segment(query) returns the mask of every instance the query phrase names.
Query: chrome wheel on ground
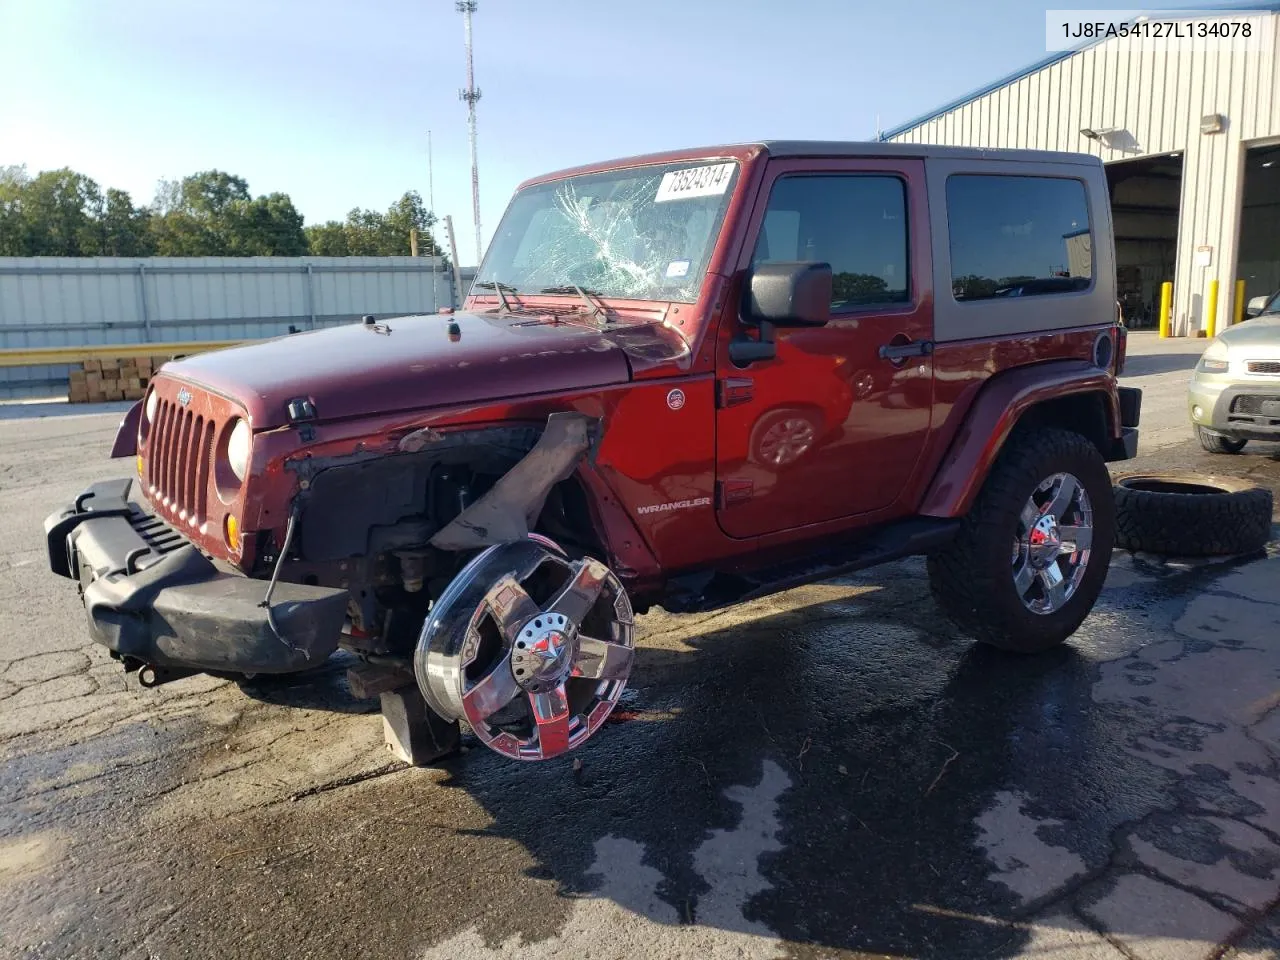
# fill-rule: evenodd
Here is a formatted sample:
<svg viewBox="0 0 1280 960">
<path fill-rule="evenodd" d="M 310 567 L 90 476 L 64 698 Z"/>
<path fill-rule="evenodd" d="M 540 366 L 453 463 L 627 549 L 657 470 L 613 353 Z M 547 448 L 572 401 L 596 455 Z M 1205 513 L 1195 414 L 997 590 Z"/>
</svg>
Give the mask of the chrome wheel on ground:
<svg viewBox="0 0 1280 960">
<path fill-rule="evenodd" d="M 457 576 L 434 605 L 421 634 L 415 656 L 415 672 L 420 689 L 431 708 L 448 719 L 466 721 L 485 744 L 501 754 L 520 760 L 546 760 L 578 747 L 600 728 L 625 688 L 634 657 L 633 612 L 624 588 L 607 566 L 591 558 L 570 561 L 552 541 L 541 538 L 494 546 L 481 553 Z"/>
<path fill-rule="evenodd" d="M 1013 545 L 1012 573 L 1016 590 L 1028 610 L 1038 614 L 1051 614 L 1062 608 L 1078 588 L 1087 568 L 1092 548 L 1093 526 L 1093 509 L 1084 486 L 1071 473 L 1057 473 L 1047 478 L 1038 486 L 1022 509 Z"/>
</svg>

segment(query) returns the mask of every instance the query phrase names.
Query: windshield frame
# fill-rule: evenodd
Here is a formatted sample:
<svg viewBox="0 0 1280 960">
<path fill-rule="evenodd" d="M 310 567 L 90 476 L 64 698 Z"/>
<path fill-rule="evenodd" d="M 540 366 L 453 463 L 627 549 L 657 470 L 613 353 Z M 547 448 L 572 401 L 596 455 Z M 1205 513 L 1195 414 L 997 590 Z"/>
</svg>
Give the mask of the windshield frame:
<svg viewBox="0 0 1280 960">
<path fill-rule="evenodd" d="M 677 171 L 721 165 L 731 166 L 724 189 L 718 193 L 700 195 L 718 200 L 696 258 L 689 258 L 688 276 L 691 281 L 684 286 L 663 289 L 656 272 L 661 266 L 657 259 L 652 262 L 653 278 L 648 289 L 633 291 L 601 288 L 593 283 L 577 284 L 590 297 L 609 302 L 662 303 L 698 303 L 708 276 L 715 272 L 725 238 L 725 227 L 747 173 L 748 158 L 733 152 L 692 156 L 668 154 L 579 168 L 527 181 L 516 190 L 506 208 L 468 292 L 468 298 L 494 297 L 493 287 L 486 289 L 479 284 L 502 283 L 505 291 L 517 302 L 550 298 L 579 300 L 581 295 L 573 290 L 574 281 L 546 284 L 539 282 L 524 286 L 512 282 L 518 278 L 489 275 L 496 270 L 495 256 L 506 249 L 504 231 L 510 227 L 512 217 L 522 215 L 516 204 L 533 191 L 553 193 L 576 184 L 642 177 L 665 177 Z M 529 227 L 527 222 L 514 242 L 517 246 L 525 241 Z M 646 206 L 646 214 L 659 204 L 666 206 L 666 202 L 653 199 Z M 637 233 L 648 245 L 648 234 Z M 513 251 L 506 259 L 509 264 L 516 256 Z M 667 263 L 668 269 L 679 260 Z"/>
</svg>

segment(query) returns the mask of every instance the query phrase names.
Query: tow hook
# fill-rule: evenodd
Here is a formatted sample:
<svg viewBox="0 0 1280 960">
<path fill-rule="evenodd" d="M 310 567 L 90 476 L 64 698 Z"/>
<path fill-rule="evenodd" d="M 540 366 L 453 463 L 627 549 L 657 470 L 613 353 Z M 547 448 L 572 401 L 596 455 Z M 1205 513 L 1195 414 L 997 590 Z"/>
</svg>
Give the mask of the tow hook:
<svg viewBox="0 0 1280 960">
<path fill-rule="evenodd" d="M 126 672 L 126 679 L 131 681 L 143 689 L 151 689 L 167 683 L 195 675 L 200 671 L 190 669 L 169 667 L 147 663 L 131 657 L 122 657 L 122 663 Z"/>
</svg>

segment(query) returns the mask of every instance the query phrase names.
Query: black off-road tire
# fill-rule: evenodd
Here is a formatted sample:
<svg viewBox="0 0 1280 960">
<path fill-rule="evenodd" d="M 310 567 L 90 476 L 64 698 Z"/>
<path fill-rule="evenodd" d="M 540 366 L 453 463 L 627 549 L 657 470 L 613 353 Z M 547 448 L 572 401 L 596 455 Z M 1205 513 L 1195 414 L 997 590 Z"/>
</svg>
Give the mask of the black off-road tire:
<svg viewBox="0 0 1280 960">
<path fill-rule="evenodd" d="M 963 631 L 980 642 L 1018 653 L 1039 653 L 1065 643 L 1089 614 L 1102 588 L 1110 562 L 1115 528 L 1112 482 L 1101 454 L 1086 437 L 1063 428 L 1041 428 L 1018 431 L 1008 439 L 954 540 L 927 560 L 931 589 L 942 609 Z M 1040 483 L 1059 472 L 1076 476 L 1091 502 L 1093 514 L 1093 540 L 1086 570 L 1076 591 L 1059 610 L 1041 615 L 1028 609 L 1014 585 L 1011 554 L 1021 512 Z"/>
<path fill-rule="evenodd" d="M 1205 451 L 1215 454 L 1238 454 L 1245 446 L 1247 441 L 1240 439 L 1233 439 L 1208 431 L 1197 425 L 1195 429 L 1197 438 Z"/>
<path fill-rule="evenodd" d="M 1145 474 L 1127 474 L 1116 479 L 1117 546 L 1123 549 L 1182 557 L 1223 556 L 1255 553 L 1263 549 L 1271 537 L 1273 498 L 1271 491 L 1246 480 L 1193 474 Z"/>
</svg>

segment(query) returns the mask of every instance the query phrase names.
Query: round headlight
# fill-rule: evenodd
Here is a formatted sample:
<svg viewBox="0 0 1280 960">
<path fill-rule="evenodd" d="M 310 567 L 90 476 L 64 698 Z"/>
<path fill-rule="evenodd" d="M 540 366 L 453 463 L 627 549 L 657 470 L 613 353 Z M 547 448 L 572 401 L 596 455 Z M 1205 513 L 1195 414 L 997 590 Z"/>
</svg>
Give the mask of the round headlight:
<svg viewBox="0 0 1280 960">
<path fill-rule="evenodd" d="M 140 448 L 146 443 L 153 423 L 158 412 L 159 399 L 156 391 L 152 389 L 147 394 L 143 408 L 139 418 L 137 430 L 137 444 Z"/>
<path fill-rule="evenodd" d="M 247 473 L 249 462 L 251 435 L 249 424 L 244 419 L 237 419 L 229 434 L 226 447 L 227 465 L 238 481 L 243 481 Z"/>
</svg>

